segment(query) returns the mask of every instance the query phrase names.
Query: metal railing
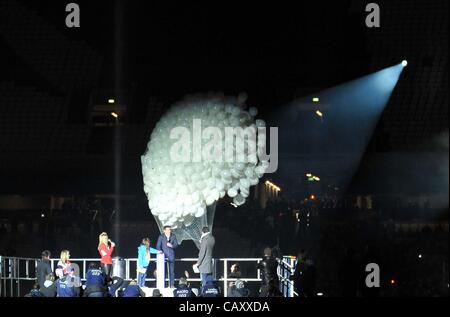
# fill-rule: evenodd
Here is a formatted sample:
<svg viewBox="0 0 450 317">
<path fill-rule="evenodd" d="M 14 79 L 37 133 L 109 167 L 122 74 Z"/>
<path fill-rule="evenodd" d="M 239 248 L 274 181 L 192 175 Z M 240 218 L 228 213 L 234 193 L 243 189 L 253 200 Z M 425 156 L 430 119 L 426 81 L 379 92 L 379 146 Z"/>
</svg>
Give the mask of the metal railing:
<svg viewBox="0 0 450 317">
<path fill-rule="evenodd" d="M 8 297 L 21 296 L 21 282 L 28 281 L 36 281 L 36 266 L 39 259 L 34 258 L 12 257 L 5 257 L 0 256 L 0 297 Z M 244 262 L 249 264 L 254 263 L 252 267 L 255 267 L 255 275 L 246 277 L 242 275 L 239 279 L 248 282 L 255 283 L 261 281 L 260 274 L 260 270 L 256 268 L 256 264 L 263 260 L 260 258 L 217 258 L 213 260 L 215 270 L 214 274 L 216 281 L 220 282 L 223 286 L 223 296 L 227 298 L 228 292 L 228 283 L 238 280 L 237 278 L 229 277 L 229 270 L 231 264 Z M 290 257 L 283 257 L 279 262 L 278 273 L 280 281 L 280 289 L 284 297 L 291 297 L 295 295 L 292 282 L 290 278 L 294 270 L 294 260 Z M 99 258 L 74 258 L 69 261 L 80 265 L 80 278 L 85 281 L 88 264 L 92 262 L 99 263 Z M 137 266 L 137 258 L 126 258 L 125 260 L 125 280 L 137 279 L 137 271 L 132 269 Z M 197 258 L 179 258 L 175 262 L 196 264 Z M 50 259 L 51 271 L 55 271 L 58 259 Z M 195 277 L 190 277 L 186 280 L 190 282 L 199 282 L 201 278 Z M 155 282 L 157 278 L 149 277 L 145 281 Z M 156 262 L 156 259 L 152 258 L 150 262 Z M 168 277 L 164 280 L 168 281 Z"/>
</svg>

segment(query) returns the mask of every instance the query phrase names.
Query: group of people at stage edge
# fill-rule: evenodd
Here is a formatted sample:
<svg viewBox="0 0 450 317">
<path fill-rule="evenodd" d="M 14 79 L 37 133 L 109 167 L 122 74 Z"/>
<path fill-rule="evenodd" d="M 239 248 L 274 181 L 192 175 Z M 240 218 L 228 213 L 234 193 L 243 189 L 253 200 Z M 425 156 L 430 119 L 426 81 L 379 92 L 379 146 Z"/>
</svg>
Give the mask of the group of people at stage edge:
<svg viewBox="0 0 450 317">
<path fill-rule="evenodd" d="M 152 254 L 164 254 L 168 275 L 169 287 L 174 288 L 173 293 L 174 297 L 193 297 L 197 295 L 202 297 L 218 297 L 223 295 L 213 276 L 213 254 L 215 243 L 215 239 L 208 227 L 203 227 L 200 241 L 200 245 L 197 262 L 193 266 L 193 271 L 200 273 L 201 285 L 198 294 L 191 288 L 187 280 L 189 273 L 185 272 L 186 277 L 181 277 L 175 289 L 175 250 L 178 246 L 177 239 L 170 226 L 165 226 L 156 243 L 156 248 L 150 247 L 150 238 L 143 238 L 137 249 L 138 256 L 137 263 L 137 280 L 126 281 L 121 277 L 113 275 L 112 264 L 112 255 L 116 246 L 105 231 L 99 235 L 98 251 L 100 255 L 100 264 L 92 262 L 88 264 L 84 286 L 80 278 L 80 271 L 78 265 L 70 262 L 70 250 L 62 250 L 54 273 L 51 268 L 50 259 L 51 254 L 47 250 L 42 252 L 42 259 L 37 263 L 36 272 L 37 282 L 27 296 L 56 297 L 145 297 L 144 289 Z M 262 279 L 259 297 L 280 296 L 278 275 L 277 271 L 278 263 L 272 253 L 272 249 L 266 248 L 264 252 L 264 258 L 258 264 L 256 268 L 260 270 Z M 238 264 L 234 264 L 231 268 L 230 278 L 237 279 L 227 285 L 229 297 L 248 297 L 250 293 L 245 284 L 240 278 L 240 269 Z M 153 297 L 162 297 L 160 291 L 156 288 L 153 293 Z"/>
<path fill-rule="evenodd" d="M 144 287 L 151 258 L 151 254 L 163 253 L 168 268 L 169 288 L 175 288 L 175 249 L 179 246 L 170 226 L 165 226 L 162 233 L 158 238 L 155 248 L 150 247 L 150 238 L 144 238 L 138 248 L 137 275 L 137 281 L 133 280 L 128 283 L 118 276 L 112 276 L 112 255 L 116 246 L 105 231 L 99 235 L 98 251 L 101 258 L 99 263 L 89 263 L 86 275 L 86 283 L 82 285 L 78 264 L 70 262 L 70 250 L 62 250 L 55 272 L 52 271 L 50 260 L 51 253 L 47 250 L 42 252 L 42 259 L 37 263 L 36 272 L 37 281 L 33 288 L 27 296 L 38 297 L 77 297 L 81 296 L 92 297 L 120 296 L 127 297 L 146 297 L 142 289 Z M 218 288 L 213 288 L 212 269 L 212 254 L 215 242 L 207 227 L 204 227 L 201 235 L 199 258 L 195 266 L 199 269 L 202 282 L 202 294 L 208 296 L 215 293 L 219 294 Z M 185 278 L 181 278 L 178 286 L 174 291 L 174 296 L 182 296 L 186 287 L 192 292 Z M 155 288 L 153 296 L 160 297 L 161 293 Z"/>
<path fill-rule="evenodd" d="M 112 266 L 112 258 L 111 256 L 114 251 L 115 243 L 109 239 L 107 233 L 103 232 L 99 236 L 98 250 L 101 257 L 100 264 L 96 263 L 89 263 L 86 275 L 86 281 L 83 286 L 80 276 L 80 271 L 78 265 L 70 262 L 70 254 L 69 250 L 62 250 L 54 273 L 50 263 L 51 252 L 47 250 L 43 251 L 41 255 L 41 260 L 37 263 L 36 270 L 36 275 L 37 281 L 32 290 L 25 296 L 36 297 L 78 297 L 82 296 L 91 297 L 121 296 L 126 297 L 136 297 L 145 295 L 133 280 L 127 284 L 122 278 L 115 276 L 111 278 Z"/>
</svg>

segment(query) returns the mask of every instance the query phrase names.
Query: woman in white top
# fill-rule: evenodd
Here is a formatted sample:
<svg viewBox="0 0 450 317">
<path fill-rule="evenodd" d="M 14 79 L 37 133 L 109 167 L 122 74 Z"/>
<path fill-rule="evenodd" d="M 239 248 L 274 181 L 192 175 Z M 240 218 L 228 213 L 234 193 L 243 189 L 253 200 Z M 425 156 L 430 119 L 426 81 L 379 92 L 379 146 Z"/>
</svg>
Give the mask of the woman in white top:
<svg viewBox="0 0 450 317">
<path fill-rule="evenodd" d="M 63 250 L 60 255 L 60 259 L 58 262 L 56 270 L 56 274 L 58 278 L 61 278 L 66 275 L 70 273 L 68 270 L 68 269 L 71 264 L 71 263 L 69 260 L 70 256 L 70 252 L 67 250 Z"/>
</svg>

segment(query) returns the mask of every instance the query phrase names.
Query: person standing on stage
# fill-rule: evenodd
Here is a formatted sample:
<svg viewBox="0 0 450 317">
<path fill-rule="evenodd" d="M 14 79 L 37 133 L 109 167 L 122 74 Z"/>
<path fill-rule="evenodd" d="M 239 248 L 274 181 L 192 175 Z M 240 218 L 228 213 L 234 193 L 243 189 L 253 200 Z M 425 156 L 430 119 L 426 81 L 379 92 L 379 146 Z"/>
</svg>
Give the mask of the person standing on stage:
<svg viewBox="0 0 450 317">
<path fill-rule="evenodd" d="M 37 282 L 39 285 L 39 287 L 43 287 L 44 284 L 46 280 L 47 275 L 51 273 L 52 273 L 52 271 L 50 263 L 50 255 L 51 255 L 50 251 L 46 250 L 43 250 L 41 254 L 41 260 L 37 262 L 36 269 L 36 274 Z"/>
<path fill-rule="evenodd" d="M 273 257 L 272 253 L 272 249 L 267 246 L 264 250 L 264 257 L 262 261 L 257 264 L 257 269 L 261 270 L 261 285 L 259 297 L 275 297 L 280 295 L 279 286 L 279 280 L 277 270 L 278 272 L 278 264 L 277 260 Z"/>
<path fill-rule="evenodd" d="M 175 250 L 178 246 L 178 243 L 176 237 L 172 232 L 171 226 L 164 226 L 163 232 L 158 239 L 156 248 L 161 252 L 163 252 L 167 261 L 169 269 L 169 287 L 174 289 L 175 271 Z"/>
<path fill-rule="evenodd" d="M 109 277 L 111 276 L 112 263 L 112 259 L 111 255 L 114 251 L 115 245 L 115 243 L 111 241 L 108 237 L 108 235 L 106 232 L 102 232 L 99 236 L 99 241 L 98 250 L 101 256 L 101 267 L 104 274 Z"/>
<path fill-rule="evenodd" d="M 69 262 L 70 254 L 69 250 L 63 250 L 60 255 L 60 259 L 57 264 L 57 267 L 55 272 L 58 278 L 61 278 L 69 274 L 69 268 L 71 264 L 70 260 Z"/>
<path fill-rule="evenodd" d="M 138 248 L 138 260 L 137 264 L 138 278 L 138 284 L 140 287 L 144 287 L 147 274 L 147 270 L 150 262 L 150 255 L 153 254 L 157 254 L 158 250 L 150 247 L 150 242 L 149 238 L 144 238 L 141 244 Z"/>
<path fill-rule="evenodd" d="M 201 285 L 204 286 L 208 277 L 208 276 L 212 275 L 213 271 L 213 264 L 212 257 L 213 251 L 215 244 L 215 239 L 210 232 L 208 227 L 206 225 L 202 230 L 202 235 L 200 239 L 200 248 L 199 252 L 198 259 L 195 265 L 198 269 L 200 273 L 201 281 Z"/>
</svg>

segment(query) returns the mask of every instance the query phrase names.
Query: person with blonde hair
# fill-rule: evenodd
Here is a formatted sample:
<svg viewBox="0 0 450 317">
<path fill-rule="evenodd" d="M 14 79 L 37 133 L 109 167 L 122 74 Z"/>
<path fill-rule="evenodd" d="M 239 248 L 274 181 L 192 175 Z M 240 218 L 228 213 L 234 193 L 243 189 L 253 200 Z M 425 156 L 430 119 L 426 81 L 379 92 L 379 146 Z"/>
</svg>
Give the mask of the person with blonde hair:
<svg viewBox="0 0 450 317">
<path fill-rule="evenodd" d="M 56 276 L 59 278 L 61 278 L 65 276 L 70 273 L 69 270 L 71 263 L 69 260 L 70 258 L 70 254 L 69 250 L 62 250 L 60 254 L 60 259 L 57 264 L 56 272 Z"/>
<path fill-rule="evenodd" d="M 115 243 L 108 238 L 108 234 L 106 232 L 102 232 L 99 236 L 99 242 L 98 249 L 99 253 L 101 256 L 101 267 L 104 274 L 109 277 L 111 276 L 112 261 L 112 257 L 111 256 L 114 251 L 115 245 Z"/>
</svg>

